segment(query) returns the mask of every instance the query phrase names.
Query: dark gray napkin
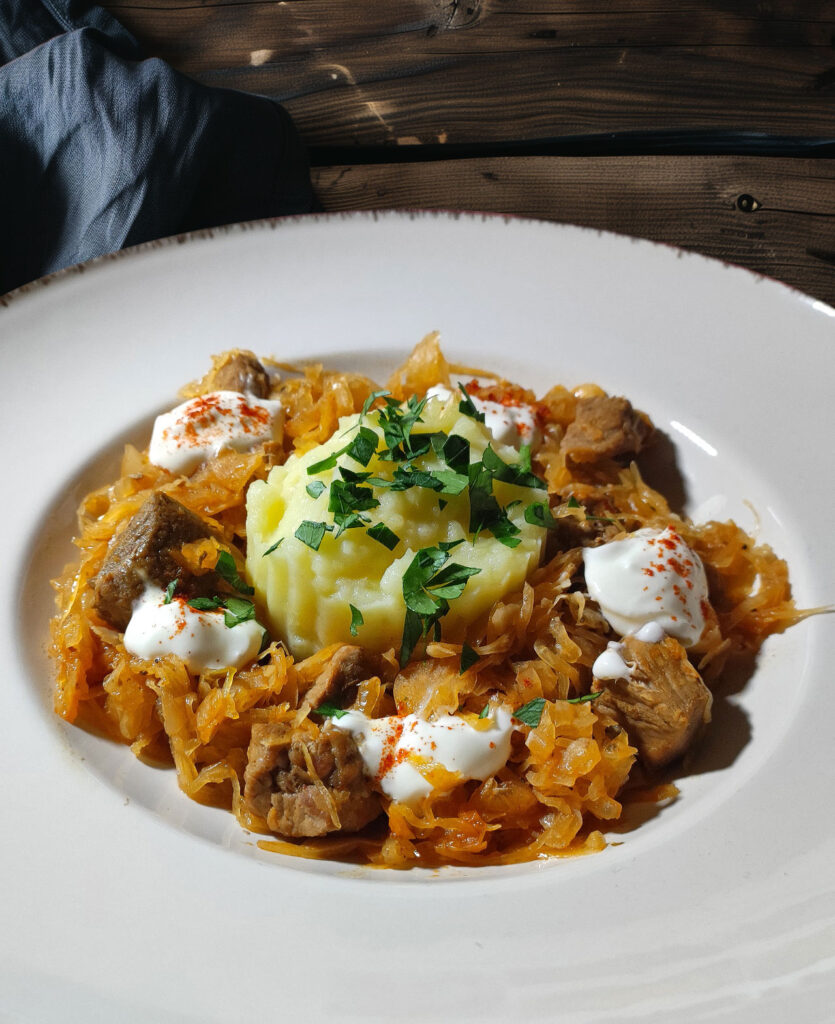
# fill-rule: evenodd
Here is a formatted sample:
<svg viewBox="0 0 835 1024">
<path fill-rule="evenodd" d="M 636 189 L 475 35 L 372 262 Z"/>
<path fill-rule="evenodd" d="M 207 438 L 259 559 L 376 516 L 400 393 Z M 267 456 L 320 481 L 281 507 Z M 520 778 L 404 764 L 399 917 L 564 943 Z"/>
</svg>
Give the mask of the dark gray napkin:
<svg viewBox="0 0 835 1024">
<path fill-rule="evenodd" d="M 278 103 L 266 98 L 202 86 L 157 59 L 144 59 L 134 38 L 106 12 L 79 0 L 1 0 L 0 5 L 0 203 L 0 293 L 62 267 L 144 241 L 189 230 L 269 216 L 309 212 L 314 206 L 306 154 L 288 114 Z"/>
</svg>

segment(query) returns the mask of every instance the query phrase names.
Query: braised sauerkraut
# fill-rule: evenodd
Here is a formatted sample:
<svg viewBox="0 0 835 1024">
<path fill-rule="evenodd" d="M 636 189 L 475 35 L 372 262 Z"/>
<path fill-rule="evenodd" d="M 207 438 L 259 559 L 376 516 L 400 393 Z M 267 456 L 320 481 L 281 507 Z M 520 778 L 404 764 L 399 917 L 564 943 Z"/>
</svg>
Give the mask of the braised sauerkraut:
<svg viewBox="0 0 835 1024">
<path fill-rule="evenodd" d="M 119 478 L 87 496 L 79 508 L 78 558 L 56 582 L 58 611 L 51 625 L 51 652 L 56 666 L 55 709 L 65 720 L 100 732 L 150 763 L 174 764 L 181 790 L 194 800 L 230 809 L 244 828 L 266 835 L 262 847 L 297 856 L 342 858 L 382 866 L 501 864 L 602 849 L 604 832 L 622 817 L 624 803 L 658 779 L 657 771 L 680 758 L 710 718 L 710 686 L 731 657 L 756 652 L 766 636 L 797 621 L 785 563 L 732 522 L 696 524 L 672 512 L 665 497 L 644 482 L 635 457 L 651 441 L 652 423 L 627 402 L 588 385 L 574 391 L 557 384 L 541 396 L 488 372 L 450 365 L 430 334 L 384 388 L 357 374 L 258 362 L 251 353 L 224 353 L 205 378 L 183 389 L 187 399 L 236 390 L 282 406 L 282 430 L 239 451 L 222 444 L 187 475 L 153 463 L 146 448 L 126 447 Z M 332 494 L 320 523 L 287 523 L 259 539 L 259 559 L 280 545 L 320 543 L 326 532 L 334 557 L 359 529 L 389 546 L 397 532 L 371 515 L 381 489 L 421 487 L 439 518 L 452 499 L 470 501 L 470 534 L 446 545 L 395 551 L 420 585 L 403 578 L 404 630 L 399 642 L 362 648 L 362 607 L 346 607 L 343 633 L 305 658 L 276 629 L 264 591 L 253 593 L 247 565 L 247 494 L 255 482 L 334 438 L 346 416 L 376 424 L 376 454 L 393 467 L 387 478 L 355 462 L 329 465 L 327 481 L 306 470 L 310 495 Z M 162 516 L 148 536 L 167 538 L 165 555 L 143 552 L 157 567 L 153 605 L 232 630 L 245 619 L 265 624 L 262 649 L 243 664 L 200 667 L 164 647 L 151 656 L 125 647 L 125 624 L 102 597 L 108 586 L 124 586 L 129 617 L 148 596 L 147 567 L 117 579 L 138 546 L 136 523 L 149 517 L 150 498 L 167 514 L 169 500 L 196 517 L 190 533 L 175 536 Z M 641 538 L 657 552 L 641 571 L 649 578 L 674 573 L 677 587 L 693 586 L 685 562 L 701 562 L 707 583 L 695 642 L 680 640 L 672 613 L 664 627 L 619 635 L 588 592 L 583 552 Z M 542 531 L 540 563 L 452 632 L 444 631 L 445 615 L 478 570 L 455 560 L 455 547 L 487 534 L 518 544 L 519 521 Z M 440 398 L 482 423 L 485 409 L 526 410 L 530 421 L 510 420 L 519 430 L 516 459 L 463 455 L 460 435 L 420 430 L 426 394 L 440 387 Z M 402 745 L 403 722 L 464 730 L 474 741 L 502 720 L 508 757 L 486 774 Z M 406 793 L 387 783 L 397 761 L 409 761 L 418 787 Z M 345 482 L 354 505 L 334 504 L 333 478 Z M 650 691 L 653 703 L 676 703 L 656 721 L 642 702 Z M 496 497 L 492 482 L 514 484 L 514 500 Z M 377 724 L 381 745 L 376 754 L 362 744 Z M 416 412 L 401 443 L 404 411 Z M 236 382 L 229 373 L 236 361 L 247 369 Z"/>
</svg>

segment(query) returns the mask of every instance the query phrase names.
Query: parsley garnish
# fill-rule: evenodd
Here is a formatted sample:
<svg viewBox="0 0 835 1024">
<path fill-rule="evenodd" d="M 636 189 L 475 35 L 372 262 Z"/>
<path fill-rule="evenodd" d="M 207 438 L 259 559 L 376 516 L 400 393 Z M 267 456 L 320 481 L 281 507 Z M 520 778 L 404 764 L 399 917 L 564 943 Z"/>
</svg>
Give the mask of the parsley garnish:
<svg viewBox="0 0 835 1024">
<path fill-rule="evenodd" d="M 334 513 L 334 522 L 337 528 L 334 533 L 335 538 L 340 537 L 346 530 L 363 527 L 370 522 L 370 518 L 357 512 L 351 512 L 347 513 Z"/>
<path fill-rule="evenodd" d="M 314 499 L 319 497 L 325 491 L 325 484 L 320 480 L 315 480 L 306 486 L 307 493 Z"/>
<path fill-rule="evenodd" d="M 405 461 L 419 453 L 413 448 L 411 434 L 414 427 L 418 422 L 422 422 L 421 415 L 427 402 L 426 398 L 418 400 L 413 394 L 407 401 L 404 409 L 391 397 L 386 398 L 386 406 L 379 411 L 379 421 L 388 450 L 383 456 L 391 461 Z M 420 443 L 426 445 L 429 438 Z M 428 447 L 423 447 L 422 452 L 426 451 Z"/>
<path fill-rule="evenodd" d="M 294 536 L 312 549 L 316 551 L 318 550 L 325 533 L 333 531 L 333 526 L 328 525 L 323 522 L 316 522 L 305 520 L 299 526 L 295 532 Z"/>
<path fill-rule="evenodd" d="M 548 529 L 554 529 L 558 527 L 558 522 L 553 515 L 548 504 L 544 502 L 532 503 L 526 507 L 524 514 L 525 521 L 530 524 Z"/>
<path fill-rule="evenodd" d="M 225 625 L 229 628 L 233 628 L 241 623 L 255 618 L 255 609 L 252 602 L 241 598 L 229 597 L 223 603 L 225 607 L 224 618 Z"/>
<path fill-rule="evenodd" d="M 344 480 L 334 480 L 330 486 L 328 510 L 335 513 L 345 514 L 353 512 L 366 511 L 378 507 L 380 503 L 374 496 L 371 487 L 355 483 L 350 483 Z"/>
<path fill-rule="evenodd" d="M 338 468 L 342 479 L 350 483 L 364 483 L 371 479 L 372 475 L 370 472 L 357 472 L 343 466 L 339 466 Z"/>
<path fill-rule="evenodd" d="M 362 423 L 362 420 L 369 411 L 373 402 L 380 398 L 390 395 L 389 391 L 385 389 L 381 389 L 372 392 L 364 402 L 360 413 L 359 422 Z"/>
<path fill-rule="evenodd" d="M 240 593 L 249 594 L 254 594 L 254 588 L 247 584 L 239 574 L 233 557 L 228 551 L 222 550 L 218 554 L 217 561 L 215 567 L 215 572 L 231 586 Z"/>
<path fill-rule="evenodd" d="M 485 423 L 485 414 L 478 411 L 473 402 L 471 397 L 462 383 L 458 382 L 458 386 L 463 396 L 463 400 L 459 402 L 458 411 L 481 423 Z"/>
<path fill-rule="evenodd" d="M 406 610 L 400 660 L 401 666 L 406 664 L 418 640 L 434 626 L 436 638 L 440 638 L 440 619 L 449 609 L 449 602 L 461 596 L 469 578 L 479 573 L 481 569 L 448 562 L 450 556 L 448 551 L 439 546 L 419 550 L 403 575 L 402 587 Z"/>
<path fill-rule="evenodd" d="M 432 476 L 441 486 L 433 488 L 441 493 L 451 495 L 457 495 L 466 490 L 469 485 L 469 477 L 467 473 L 459 473 L 456 471 L 438 470 L 440 471 L 433 471 Z"/>
<path fill-rule="evenodd" d="M 360 426 L 356 436 L 345 449 L 345 454 L 366 467 L 376 452 L 379 437 L 376 432 L 368 427 Z"/>
<path fill-rule="evenodd" d="M 170 581 L 166 588 L 163 603 L 166 604 L 170 604 L 173 598 L 176 586 L 177 579 Z"/>
<path fill-rule="evenodd" d="M 546 703 L 544 698 L 540 697 L 532 700 L 516 710 L 512 716 L 515 720 L 532 727 L 538 726 Z"/>
<path fill-rule="evenodd" d="M 489 703 L 484 706 L 482 710 L 479 714 L 479 719 L 483 719 L 487 717 L 488 713 L 489 713 L 490 707 Z"/>
<path fill-rule="evenodd" d="M 336 467 L 338 458 L 345 454 L 354 459 L 362 465 L 366 467 L 375 453 L 379 437 L 375 431 L 367 427 L 360 426 L 357 434 L 349 444 L 319 461 L 307 467 L 307 475 L 315 475 Z"/>
<path fill-rule="evenodd" d="M 573 698 L 567 699 L 567 703 L 577 704 L 591 702 L 600 696 L 604 691 L 602 690 L 597 692 L 587 694 Z"/>
<path fill-rule="evenodd" d="M 433 448 L 438 456 L 444 460 L 452 471 L 467 475 L 470 462 L 470 444 L 468 440 L 459 435 L 454 434 L 446 436 L 442 434 L 437 435 L 437 439 L 433 439 Z"/>
<path fill-rule="evenodd" d="M 546 483 L 530 471 L 530 449 L 527 453 L 527 469 L 522 462 L 514 465 L 505 463 L 497 453 L 488 445 L 483 454 L 482 459 L 483 464 L 490 472 L 493 478 L 501 481 L 523 487 L 542 489 L 546 488 Z"/>
<path fill-rule="evenodd" d="M 255 608 L 252 602 L 246 599 L 232 596 L 226 597 L 196 597 L 188 601 L 189 606 L 198 611 L 216 611 L 220 609 L 224 609 L 224 622 L 227 628 L 233 628 L 241 623 L 255 618 Z M 265 647 L 262 637 L 262 649 Z M 266 630 L 264 635 L 268 637 Z"/>
<path fill-rule="evenodd" d="M 428 626 L 424 629 L 424 618 L 407 607 L 405 615 L 399 662 L 401 668 L 407 664 L 414 648 L 420 639 L 428 630 Z"/>
<path fill-rule="evenodd" d="M 264 552 L 262 556 L 263 557 L 275 551 L 279 546 L 282 542 L 284 538 L 280 538 L 266 550 Z"/>
<path fill-rule="evenodd" d="M 518 546 L 520 529 L 509 518 L 505 509 L 501 507 L 492 493 L 492 473 L 483 463 L 472 463 L 469 468 L 469 482 L 470 514 L 469 531 L 477 537 L 484 530 L 489 530 L 498 541 L 511 548 Z"/>
<path fill-rule="evenodd" d="M 384 523 L 380 522 L 368 528 L 367 532 L 369 536 L 384 546 L 389 550 L 394 550 L 401 539 L 388 527 Z"/>
<path fill-rule="evenodd" d="M 475 650 L 465 642 L 462 647 L 459 675 L 462 675 L 479 660 L 479 656 Z"/>
<path fill-rule="evenodd" d="M 358 627 L 364 625 L 364 619 L 360 610 L 350 603 L 349 606 L 351 613 L 351 621 L 349 629 L 351 636 L 357 637 Z"/>
<path fill-rule="evenodd" d="M 322 704 L 315 709 L 315 713 L 319 714 L 326 717 L 340 718 L 347 714 L 348 712 L 333 705 L 327 704 Z"/>
<path fill-rule="evenodd" d="M 347 449 L 345 448 L 333 453 L 320 461 L 308 466 L 307 471 L 307 475 L 315 475 L 335 467 L 338 459 L 340 455 L 344 454 Z"/>
</svg>

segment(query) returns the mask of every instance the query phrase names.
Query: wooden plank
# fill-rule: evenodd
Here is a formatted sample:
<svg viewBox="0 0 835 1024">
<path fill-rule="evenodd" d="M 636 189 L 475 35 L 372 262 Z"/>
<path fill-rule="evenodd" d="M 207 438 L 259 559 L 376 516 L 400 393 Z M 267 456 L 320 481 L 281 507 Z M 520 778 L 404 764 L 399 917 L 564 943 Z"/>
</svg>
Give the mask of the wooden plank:
<svg viewBox="0 0 835 1024">
<path fill-rule="evenodd" d="M 386 5 L 358 0 L 300 0 L 219 4 L 115 0 L 108 5 L 149 51 L 207 83 L 262 93 L 284 101 L 310 144 L 332 145 L 494 141 L 595 132 L 659 129 L 742 129 L 784 134 L 826 135 L 832 132 L 835 85 L 835 1 L 776 0 L 767 4 L 744 0 L 722 11 L 705 1 L 660 6 L 647 0 L 625 0 L 591 9 L 581 1 L 529 0 L 521 7 L 509 0 L 402 0 Z"/>
<path fill-rule="evenodd" d="M 704 0 L 663 6 L 643 0 L 601 6 L 597 9 L 545 0 L 533 0 L 523 8 L 501 0 L 472 0 L 471 6 L 437 0 L 403 0 L 387 5 L 350 0 L 253 0 L 185 3 L 162 0 L 155 3 L 138 3 L 134 0 L 113 0 L 105 5 L 129 27 L 159 51 L 166 50 L 179 58 L 183 69 L 193 72 L 249 63 L 251 51 L 268 50 L 278 59 L 311 50 L 339 48 L 351 43 L 370 44 L 382 37 L 392 37 L 412 53 L 485 53 L 575 46 L 698 46 L 831 47 L 835 23 L 835 0 L 810 5 L 802 0 L 771 5 L 767 13 L 760 2 L 739 2 L 732 11 L 709 9 Z"/>
<path fill-rule="evenodd" d="M 835 306 L 835 165 L 828 160 L 736 157 L 652 157 L 589 158 L 521 157 L 388 165 L 321 168 L 314 170 L 314 184 L 326 210 L 403 208 L 466 209 L 522 215 L 604 229 L 664 242 L 726 260 L 781 280 Z"/>
</svg>

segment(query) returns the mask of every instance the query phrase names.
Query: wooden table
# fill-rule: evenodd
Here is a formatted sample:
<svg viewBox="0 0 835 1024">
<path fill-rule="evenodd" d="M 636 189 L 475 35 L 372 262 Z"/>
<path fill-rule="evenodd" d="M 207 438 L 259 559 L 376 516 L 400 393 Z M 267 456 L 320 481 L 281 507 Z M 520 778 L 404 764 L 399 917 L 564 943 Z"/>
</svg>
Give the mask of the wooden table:
<svg viewBox="0 0 835 1024">
<path fill-rule="evenodd" d="M 315 186 L 324 209 L 447 208 L 513 213 L 613 230 L 698 250 L 783 280 L 835 306 L 835 0 L 595 0 L 107 0 L 106 5 L 152 53 L 205 83 L 266 94 L 286 105 L 310 148 Z"/>
</svg>

